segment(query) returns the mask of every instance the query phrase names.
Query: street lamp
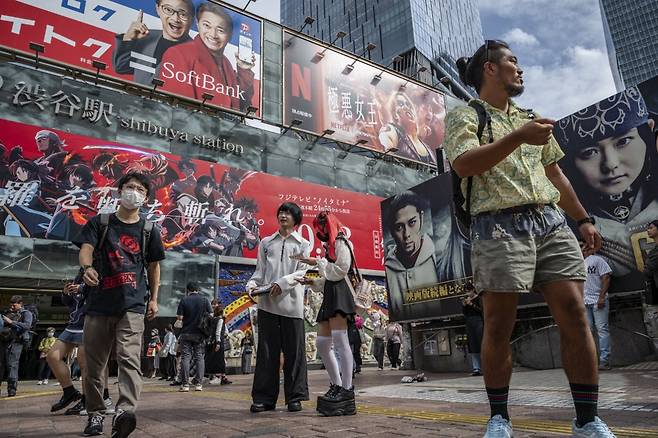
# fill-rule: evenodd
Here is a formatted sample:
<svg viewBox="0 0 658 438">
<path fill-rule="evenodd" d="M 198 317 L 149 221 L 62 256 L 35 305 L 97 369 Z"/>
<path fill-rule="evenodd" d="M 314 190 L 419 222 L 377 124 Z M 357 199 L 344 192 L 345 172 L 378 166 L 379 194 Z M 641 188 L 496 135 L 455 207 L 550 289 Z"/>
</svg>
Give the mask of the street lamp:
<svg viewBox="0 0 658 438">
<path fill-rule="evenodd" d="M 96 70 L 95 81 L 95 85 L 97 85 L 99 77 L 100 72 L 101 70 L 105 70 L 107 68 L 107 64 L 103 62 L 97 60 L 93 60 L 92 62 L 92 66 L 97 69 Z"/>
<path fill-rule="evenodd" d="M 248 0 L 247 3 L 242 10 L 243 12 L 247 10 L 247 9 L 250 4 L 250 3 L 254 2 L 255 4 L 256 0 Z"/>
<path fill-rule="evenodd" d="M 284 129 L 281 133 L 281 137 L 282 136 L 286 133 L 292 128 L 299 126 L 303 123 L 301 120 L 297 119 L 293 119 L 291 122 L 291 124 L 287 126 L 284 126 Z"/>
<path fill-rule="evenodd" d="M 299 30 L 300 33 L 304 30 L 307 25 L 311 25 L 313 24 L 315 20 L 314 18 L 310 16 L 306 16 L 304 20 L 304 22 L 302 26 Z"/>
<path fill-rule="evenodd" d="M 317 142 L 318 142 L 318 140 L 326 136 L 330 136 L 334 134 L 336 132 L 333 130 L 329 129 L 325 129 L 321 135 L 315 138 L 315 139 L 312 143 L 308 144 L 305 150 L 308 151 L 312 150 Z"/>
</svg>

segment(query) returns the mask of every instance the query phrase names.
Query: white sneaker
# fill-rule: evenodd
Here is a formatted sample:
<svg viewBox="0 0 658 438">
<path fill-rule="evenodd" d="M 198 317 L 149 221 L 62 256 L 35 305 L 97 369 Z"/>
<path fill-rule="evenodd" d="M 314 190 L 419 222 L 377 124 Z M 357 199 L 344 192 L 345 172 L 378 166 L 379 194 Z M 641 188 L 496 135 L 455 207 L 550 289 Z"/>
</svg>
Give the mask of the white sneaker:
<svg viewBox="0 0 658 438">
<path fill-rule="evenodd" d="M 573 420 L 572 427 L 572 437 L 577 438 L 615 438 L 615 436 L 606 425 L 597 415 L 594 420 L 586 424 L 581 427 L 577 427 L 576 423 L 576 419 Z"/>
<path fill-rule="evenodd" d="M 81 416 L 87 416 L 88 414 L 87 410 L 85 409 L 87 408 L 85 408 L 81 410 L 79 414 Z"/>
<path fill-rule="evenodd" d="M 41 380 L 37 382 L 37 385 L 42 385 L 43 384 L 43 380 Z"/>
<path fill-rule="evenodd" d="M 487 430 L 483 438 L 513 438 L 513 430 L 511 421 L 505 419 L 500 415 L 495 415 L 488 421 L 487 426 Z"/>
<path fill-rule="evenodd" d="M 104 399 L 105 410 L 105 414 L 108 415 L 114 415 L 116 412 L 115 408 L 113 406 L 111 397 L 107 397 L 109 398 Z"/>
<path fill-rule="evenodd" d="M 190 388 L 189 385 L 181 385 L 180 390 L 179 388 L 179 392 L 189 392 Z"/>
<path fill-rule="evenodd" d="M 44 380 L 43 381 L 43 385 L 46 385 L 50 382 L 48 381 L 50 380 L 46 379 Z"/>
<path fill-rule="evenodd" d="M 202 391 L 203 389 L 202 385 L 201 384 L 197 384 L 195 387 L 195 391 Z"/>
<path fill-rule="evenodd" d="M 220 385 L 221 383 L 221 378 L 220 378 L 216 376 L 209 380 L 208 384 L 213 385 Z"/>
</svg>

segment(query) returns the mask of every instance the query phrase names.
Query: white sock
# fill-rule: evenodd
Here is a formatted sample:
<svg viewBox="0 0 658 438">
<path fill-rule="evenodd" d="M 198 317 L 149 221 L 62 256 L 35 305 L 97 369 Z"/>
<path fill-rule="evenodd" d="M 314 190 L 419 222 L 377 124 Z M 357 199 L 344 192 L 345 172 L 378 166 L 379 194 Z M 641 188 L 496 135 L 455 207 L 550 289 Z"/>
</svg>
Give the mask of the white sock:
<svg viewBox="0 0 658 438">
<path fill-rule="evenodd" d="M 342 386 L 346 389 L 352 389 L 353 358 L 348 337 L 347 330 L 332 330 L 332 338 L 334 347 L 338 352 L 340 359 L 339 365 L 342 377 Z"/>
<path fill-rule="evenodd" d="M 318 336 L 316 342 L 317 349 L 324 365 L 329 375 L 331 384 L 340 386 L 342 383 L 340 373 L 339 375 L 338 363 L 332 349 L 332 337 L 326 336 Z"/>
</svg>

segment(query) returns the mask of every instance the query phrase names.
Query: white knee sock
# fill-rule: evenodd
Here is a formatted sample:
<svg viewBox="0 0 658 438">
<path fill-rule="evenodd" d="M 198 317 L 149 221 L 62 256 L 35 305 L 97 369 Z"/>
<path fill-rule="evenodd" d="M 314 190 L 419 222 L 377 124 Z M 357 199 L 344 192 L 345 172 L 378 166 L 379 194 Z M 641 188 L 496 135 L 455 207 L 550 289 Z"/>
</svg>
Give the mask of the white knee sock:
<svg viewBox="0 0 658 438">
<path fill-rule="evenodd" d="M 342 377 L 342 386 L 347 389 L 352 389 L 353 358 L 348 337 L 347 330 L 332 330 L 332 338 L 334 347 L 338 352 L 340 359 L 339 365 Z"/>
<path fill-rule="evenodd" d="M 329 375 L 331 384 L 337 385 L 341 386 L 342 382 L 338 367 L 338 363 L 332 349 L 332 337 L 326 336 L 318 336 L 316 342 L 317 349 L 325 367 Z"/>
</svg>

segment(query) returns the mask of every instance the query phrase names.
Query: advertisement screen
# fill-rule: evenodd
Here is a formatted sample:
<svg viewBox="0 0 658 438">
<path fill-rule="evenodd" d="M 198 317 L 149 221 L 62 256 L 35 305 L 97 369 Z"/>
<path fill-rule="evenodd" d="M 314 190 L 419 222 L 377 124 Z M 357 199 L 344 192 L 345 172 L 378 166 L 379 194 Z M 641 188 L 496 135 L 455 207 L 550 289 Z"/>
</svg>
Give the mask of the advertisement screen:
<svg viewBox="0 0 658 438">
<path fill-rule="evenodd" d="M 435 91 L 382 70 L 290 33 L 284 33 L 284 125 L 291 125 L 294 119 L 300 121 L 299 129 L 349 144 L 356 144 L 380 152 L 387 152 L 402 158 L 431 165 L 436 165 L 436 151 L 443 144 L 445 107 L 443 95 Z"/>
<path fill-rule="evenodd" d="M 261 41 L 262 25 L 260 21 L 213 2 L 198 0 L 64 0 L 5 0 L 0 3 L 0 46 L 32 54 L 29 43 L 36 43 L 44 47 L 40 57 L 64 63 L 73 67 L 96 72 L 95 60 L 106 66 L 99 73 L 152 88 L 154 79 L 162 80 L 161 90 L 187 98 L 201 100 L 206 96 L 207 104 L 244 113 L 249 106 L 261 109 Z"/>
<path fill-rule="evenodd" d="M 658 159 L 656 135 L 656 122 L 658 118 L 658 76 L 601 101 L 559 120 L 555 126 L 555 136 L 566 155 L 559 164 L 571 182 L 583 206 L 594 218 L 603 238 L 603 247 L 599 254 L 604 257 L 612 269 L 611 291 L 643 290 L 644 286 L 643 272 L 647 253 L 656 244 L 647 234 L 647 225 L 658 218 Z"/>
<path fill-rule="evenodd" d="M 0 119 L 0 235 L 7 235 L 72 241 L 90 217 L 100 213 L 116 211 L 119 201 L 115 183 L 125 172 L 136 171 L 150 174 L 155 191 L 142 210 L 144 216 L 160 225 L 164 244 L 167 250 L 239 257 L 256 258 L 259 240 L 279 230 L 275 212 L 283 202 L 293 202 L 299 205 L 305 214 L 300 233 L 313 244 L 313 254 L 321 254 L 321 245 L 310 226 L 314 217 L 324 209 L 334 212 L 346 227 L 346 231 L 354 245 L 359 265 L 362 269 L 382 270 L 381 227 L 377 211 L 382 198 L 271 175 L 134 147 L 69 133 Z"/>
</svg>

